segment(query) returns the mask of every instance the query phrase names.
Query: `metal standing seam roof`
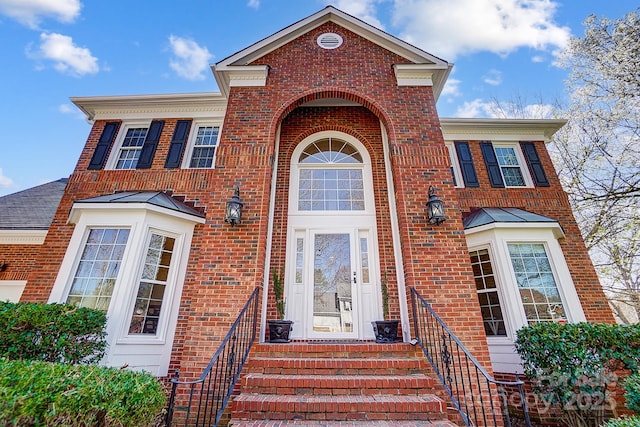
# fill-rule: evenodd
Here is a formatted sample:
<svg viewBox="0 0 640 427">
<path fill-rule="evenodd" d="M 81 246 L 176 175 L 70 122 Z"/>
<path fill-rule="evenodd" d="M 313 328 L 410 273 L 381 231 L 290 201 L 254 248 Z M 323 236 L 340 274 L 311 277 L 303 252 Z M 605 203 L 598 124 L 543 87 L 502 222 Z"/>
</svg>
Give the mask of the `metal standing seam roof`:
<svg viewBox="0 0 640 427">
<path fill-rule="evenodd" d="M 463 225 L 465 230 L 493 223 L 558 223 L 556 219 L 526 211 L 518 208 L 500 208 L 493 207 L 489 208 L 481 208 L 473 212 L 463 219 Z"/>
<path fill-rule="evenodd" d="M 67 178 L 63 178 L 58 180 L 47 183 L 8 195 L 0 197 L 0 230 L 47 230 L 50 226 L 66 187 L 67 182 Z"/>
<path fill-rule="evenodd" d="M 189 206 L 171 195 L 163 191 L 125 191 L 116 193 L 84 199 L 77 200 L 73 203 L 147 203 L 152 205 L 203 218 L 205 217 L 203 210 Z"/>
</svg>

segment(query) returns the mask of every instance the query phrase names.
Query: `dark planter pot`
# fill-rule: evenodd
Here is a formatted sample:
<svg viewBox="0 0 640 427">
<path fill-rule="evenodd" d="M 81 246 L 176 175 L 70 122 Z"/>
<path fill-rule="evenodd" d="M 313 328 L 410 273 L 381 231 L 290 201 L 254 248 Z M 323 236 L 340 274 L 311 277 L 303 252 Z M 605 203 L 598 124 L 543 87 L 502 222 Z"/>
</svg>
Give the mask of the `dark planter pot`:
<svg viewBox="0 0 640 427">
<path fill-rule="evenodd" d="M 291 331 L 293 328 L 293 321 L 287 320 L 268 320 L 269 332 L 269 342 L 274 343 L 286 343 L 290 342 L 289 336 Z"/>
<path fill-rule="evenodd" d="M 371 322 L 375 336 L 376 343 L 393 343 L 398 341 L 398 330 L 399 320 L 380 320 Z"/>
</svg>

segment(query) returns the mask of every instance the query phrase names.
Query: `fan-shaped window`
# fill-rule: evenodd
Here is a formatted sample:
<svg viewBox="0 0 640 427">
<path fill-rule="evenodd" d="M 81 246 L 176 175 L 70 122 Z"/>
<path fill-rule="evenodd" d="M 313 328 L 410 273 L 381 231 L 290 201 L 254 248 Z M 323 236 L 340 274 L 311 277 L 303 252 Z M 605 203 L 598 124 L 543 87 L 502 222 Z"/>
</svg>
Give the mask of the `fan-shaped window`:
<svg viewBox="0 0 640 427">
<path fill-rule="evenodd" d="M 365 199 L 363 179 L 363 163 L 362 156 L 355 147 L 344 141 L 333 138 L 325 138 L 314 142 L 305 148 L 299 158 L 299 175 L 298 208 L 301 211 L 365 211 Z"/>
<path fill-rule="evenodd" d="M 317 141 L 306 147 L 299 159 L 299 163 L 362 163 L 362 156 L 353 146 L 346 142 L 335 138 L 326 138 Z"/>
</svg>

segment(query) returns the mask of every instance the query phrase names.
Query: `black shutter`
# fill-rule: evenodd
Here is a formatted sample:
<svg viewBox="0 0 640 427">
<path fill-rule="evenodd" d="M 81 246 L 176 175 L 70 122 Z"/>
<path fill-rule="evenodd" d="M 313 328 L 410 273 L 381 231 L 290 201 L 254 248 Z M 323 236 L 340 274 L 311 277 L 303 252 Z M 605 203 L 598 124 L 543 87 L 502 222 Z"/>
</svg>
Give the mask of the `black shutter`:
<svg viewBox="0 0 640 427">
<path fill-rule="evenodd" d="M 521 147 L 527 161 L 528 166 L 530 171 L 533 176 L 536 186 L 545 187 L 550 186 L 549 182 L 544 171 L 541 161 L 538 155 L 537 151 L 533 142 L 521 142 Z"/>
<path fill-rule="evenodd" d="M 502 177 L 499 164 L 496 156 L 491 142 L 481 142 L 480 145 L 489 177 L 492 187 L 502 188 L 505 186 Z"/>
<path fill-rule="evenodd" d="M 479 183 L 468 142 L 456 141 L 455 143 L 455 147 L 463 178 L 465 187 L 479 187 Z"/>
<path fill-rule="evenodd" d="M 176 126 L 171 143 L 165 164 L 165 168 L 178 168 L 180 165 L 187 140 L 191 123 L 191 120 L 178 120 Z"/>
<path fill-rule="evenodd" d="M 114 140 L 120 122 L 107 122 L 105 125 L 88 167 L 89 170 L 98 170 L 103 168 L 105 162 L 110 148 Z"/>
<path fill-rule="evenodd" d="M 164 125 L 164 121 L 152 121 L 148 130 L 143 146 L 142 145 L 140 156 L 137 163 L 137 169 L 147 169 L 151 167 L 154 156 L 160 137 Z"/>
</svg>

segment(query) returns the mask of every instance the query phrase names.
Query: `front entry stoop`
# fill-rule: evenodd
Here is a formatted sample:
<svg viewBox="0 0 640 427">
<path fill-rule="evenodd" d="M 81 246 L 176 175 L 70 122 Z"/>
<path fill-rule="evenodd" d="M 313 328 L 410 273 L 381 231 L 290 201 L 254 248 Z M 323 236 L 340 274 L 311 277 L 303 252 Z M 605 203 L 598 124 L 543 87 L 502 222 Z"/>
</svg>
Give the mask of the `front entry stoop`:
<svg viewBox="0 0 640 427">
<path fill-rule="evenodd" d="M 418 348 L 406 343 L 385 344 L 367 343 L 336 343 L 307 342 L 283 344 L 256 344 L 245 367 L 238 394 L 231 403 L 230 426 L 239 427 L 315 426 L 376 427 L 408 426 L 421 427 L 426 426 L 451 427 L 456 425 L 447 419 L 447 404 L 435 394 L 434 379 L 424 373 L 431 371 L 428 363 Z"/>
</svg>

